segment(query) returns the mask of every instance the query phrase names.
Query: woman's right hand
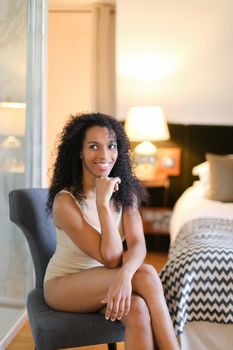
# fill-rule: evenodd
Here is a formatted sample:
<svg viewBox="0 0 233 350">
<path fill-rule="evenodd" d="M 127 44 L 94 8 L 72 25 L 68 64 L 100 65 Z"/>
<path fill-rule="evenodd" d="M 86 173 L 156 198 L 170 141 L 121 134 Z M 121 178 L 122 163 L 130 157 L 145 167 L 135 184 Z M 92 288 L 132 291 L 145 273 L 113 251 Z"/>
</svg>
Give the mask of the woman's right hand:
<svg viewBox="0 0 233 350">
<path fill-rule="evenodd" d="M 110 200 L 113 193 L 119 189 L 119 185 L 121 182 L 120 178 L 118 177 L 99 177 L 97 178 L 96 179 L 96 199 L 97 203 L 104 204 L 109 203 Z"/>
<path fill-rule="evenodd" d="M 105 298 L 101 302 L 106 304 L 105 318 L 115 322 L 116 319 L 120 320 L 123 315 L 127 315 L 130 309 L 132 290 L 131 280 L 131 276 L 127 272 L 120 269 L 117 274 L 109 289 Z"/>
</svg>

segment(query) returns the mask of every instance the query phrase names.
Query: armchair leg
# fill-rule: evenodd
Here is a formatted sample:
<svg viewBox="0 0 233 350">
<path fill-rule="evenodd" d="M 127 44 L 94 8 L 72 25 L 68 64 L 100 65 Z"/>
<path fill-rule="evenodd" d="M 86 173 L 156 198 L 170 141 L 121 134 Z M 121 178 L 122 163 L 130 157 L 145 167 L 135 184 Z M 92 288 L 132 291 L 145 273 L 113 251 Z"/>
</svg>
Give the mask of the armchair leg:
<svg viewBox="0 0 233 350">
<path fill-rule="evenodd" d="M 112 343 L 108 344 L 108 350 L 117 350 L 117 344 L 115 343 Z"/>
</svg>

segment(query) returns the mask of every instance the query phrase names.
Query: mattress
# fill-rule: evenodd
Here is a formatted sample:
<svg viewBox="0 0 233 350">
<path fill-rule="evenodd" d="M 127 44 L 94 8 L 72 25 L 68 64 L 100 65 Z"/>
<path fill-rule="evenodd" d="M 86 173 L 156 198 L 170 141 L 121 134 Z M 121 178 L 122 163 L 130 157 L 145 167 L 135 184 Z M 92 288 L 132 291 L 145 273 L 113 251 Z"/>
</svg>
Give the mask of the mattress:
<svg viewBox="0 0 233 350">
<path fill-rule="evenodd" d="M 206 198 L 206 194 L 208 190 L 208 186 L 202 185 L 200 181 L 196 181 L 192 186 L 185 190 L 181 197 L 177 201 L 174 208 L 170 224 L 170 233 L 171 243 L 172 245 L 180 229 L 184 223 L 192 219 L 205 217 L 214 218 L 216 217 L 221 218 L 226 218 L 233 219 L 233 203 L 225 203 L 208 199 Z"/>
</svg>

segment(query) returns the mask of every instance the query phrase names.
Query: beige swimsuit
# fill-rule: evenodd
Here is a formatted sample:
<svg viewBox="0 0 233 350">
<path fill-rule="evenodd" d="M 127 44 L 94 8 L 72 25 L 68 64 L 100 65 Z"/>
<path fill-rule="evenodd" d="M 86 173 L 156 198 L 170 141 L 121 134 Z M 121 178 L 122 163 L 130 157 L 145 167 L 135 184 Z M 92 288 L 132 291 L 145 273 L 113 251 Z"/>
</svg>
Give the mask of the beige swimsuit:
<svg viewBox="0 0 233 350">
<path fill-rule="evenodd" d="M 84 253 L 69 237 L 62 229 L 56 227 L 57 243 L 55 252 L 48 264 L 45 275 L 44 283 L 48 280 L 57 277 L 66 276 L 64 275 L 75 273 L 85 269 L 101 266 L 103 266 L 101 263 Z M 101 235 L 100 228 L 94 226 L 86 217 L 80 205 L 70 192 L 64 190 L 58 193 L 64 192 L 67 193 L 74 199 L 76 203 L 79 207 L 82 212 L 83 216 L 88 223 L 93 226 Z M 121 209 L 117 218 L 117 225 L 119 229 L 121 236 L 122 234 L 122 211 Z"/>
</svg>

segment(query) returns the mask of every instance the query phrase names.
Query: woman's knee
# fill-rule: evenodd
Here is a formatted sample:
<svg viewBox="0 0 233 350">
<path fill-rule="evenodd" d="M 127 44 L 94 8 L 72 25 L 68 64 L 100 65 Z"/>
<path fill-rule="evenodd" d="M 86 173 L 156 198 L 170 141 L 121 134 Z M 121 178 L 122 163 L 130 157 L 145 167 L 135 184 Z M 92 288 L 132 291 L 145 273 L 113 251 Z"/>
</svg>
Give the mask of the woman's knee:
<svg viewBox="0 0 233 350">
<path fill-rule="evenodd" d="M 154 288 L 159 291 L 163 291 L 163 289 L 162 284 L 157 272 L 153 266 L 148 264 L 143 264 L 137 271 L 134 276 L 135 282 L 135 284 L 141 286 L 145 288 L 152 286 Z"/>
<path fill-rule="evenodd" d="M 126 318 L 126 323 L 129 327 L 131 325 L 135 328 L 140 329 L 144 329 L 144 328 L 149 326 L 151 321 L 149 310 L 147 305 L 144 299 L 138 295 L 132 295 L 130 310 Z"/>
</svg>

